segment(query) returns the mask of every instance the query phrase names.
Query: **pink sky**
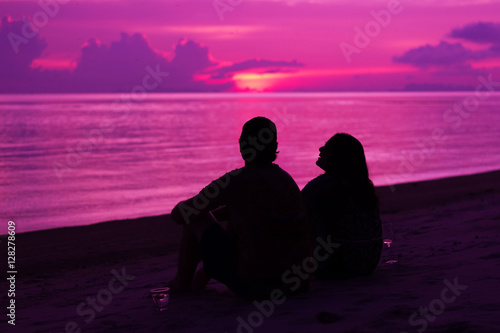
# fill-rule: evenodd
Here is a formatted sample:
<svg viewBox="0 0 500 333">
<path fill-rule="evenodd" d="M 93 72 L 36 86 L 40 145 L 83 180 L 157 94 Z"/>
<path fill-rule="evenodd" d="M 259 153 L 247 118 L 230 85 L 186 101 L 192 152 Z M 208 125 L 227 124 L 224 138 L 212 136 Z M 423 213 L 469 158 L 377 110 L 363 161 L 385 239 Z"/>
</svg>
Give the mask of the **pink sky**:
<svg viewBox="0 0 500 333">
<path fill-rule="evenodd" d="M 492 74 L 500 80 L 500 1 L 438 0 L 367 1 L 345 0 L 317 1 L 193 0 L 172 1 L 166 0 L 111 0 L 107 1 L 45 0 L 45 8 L 36 1 L 0 1 L 0 92 L 129 91 L 147 75 L 146 66 L 170 73 L 155 90 L 160 91 L 286 91 L 458 90 L 474 89 L 479 75 Z M 26 34 L 28 21 L 22 17 L 28 17 L 37 29 L 37 33 Z M 356 38 L 357 28 L 367 35 Z M 380 15 L 378 23 L 373 14 Z"/>
</svg>

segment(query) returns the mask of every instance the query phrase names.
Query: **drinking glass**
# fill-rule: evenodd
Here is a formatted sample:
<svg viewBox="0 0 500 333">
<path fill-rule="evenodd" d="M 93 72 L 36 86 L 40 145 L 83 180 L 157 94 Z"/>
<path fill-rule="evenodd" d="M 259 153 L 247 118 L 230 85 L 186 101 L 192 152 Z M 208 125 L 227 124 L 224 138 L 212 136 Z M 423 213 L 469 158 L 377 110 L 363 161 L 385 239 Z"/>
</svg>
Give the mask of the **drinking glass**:
<svg viewBox="0 0 500 333">
<path fill-rule="evenodd" d="M 388 264 L 393 264 L 398 262 L 398 260 L 394 258 L 394 252 L 391 248 L 394 236 L 393 225 L 392 223 L 384 223 L 383 225 L 382 223 L 383 238 L 383 242 L 384 246 L 383 251 L 384 258 L 383 261 Z"/>
<path fill-rule="evenodd" d="M 159 288 L 151 289 L 150 292 L 157 310 L 158 311 L 162 311 L 167 310 L 169 301 L 169 294 L 170 288 L 166 287 L 164 288 Z"/>
</svg>

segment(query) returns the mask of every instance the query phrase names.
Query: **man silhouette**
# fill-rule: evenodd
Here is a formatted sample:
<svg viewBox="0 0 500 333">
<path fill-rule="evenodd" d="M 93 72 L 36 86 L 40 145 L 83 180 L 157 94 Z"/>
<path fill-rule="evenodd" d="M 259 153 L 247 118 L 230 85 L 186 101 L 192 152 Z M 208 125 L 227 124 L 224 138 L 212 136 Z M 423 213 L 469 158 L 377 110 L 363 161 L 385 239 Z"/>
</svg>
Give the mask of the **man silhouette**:
<svg viewBox="0 0 500 333">
<path fill-rule="evenodd" d="M 309 228 L 301 199 L 300 191 L 292 177 L 274 163 L 277 156 L 277 136 L 275 123 L 265 117 L 256 117 L 244 124 L 239 141 L 241 154 L 246 166 L 227 173 L 204 188 L 195 196 L 176 205 L 170 214 L 173 220 L 184 226 L 180 249 L 178 271 L 171 285 L 173 291 L 200 290 L 205 286 L 209 278 L 213 278 L 224 284 L 236 294 L 256 298 L 269 297 L 269 293 L 276 288 L 286 291 L 286 284 L 281 276 L 293 265 L 298 264 L 308 255 L 308 234 Z M 219 219 L 228 221 L 225 230 L 215 221 Z M 196 265 L 203 260 L 203 270 L 195 274 Z M 307 290 L 309 281 L 304 281 L 297 291 Z"/>
</svg>

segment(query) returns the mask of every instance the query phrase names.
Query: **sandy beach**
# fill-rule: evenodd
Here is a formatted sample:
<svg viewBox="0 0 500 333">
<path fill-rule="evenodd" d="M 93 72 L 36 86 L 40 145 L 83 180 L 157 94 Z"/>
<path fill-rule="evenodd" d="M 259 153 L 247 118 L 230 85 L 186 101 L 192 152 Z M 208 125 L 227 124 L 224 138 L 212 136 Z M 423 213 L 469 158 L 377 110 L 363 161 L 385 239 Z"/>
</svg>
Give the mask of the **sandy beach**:
<svg viewBox="0 0 500 333">
<path fill-rule="evenodd" d="M 181 228 L 171 221 L 168 215 L 25 233 L 16 236 L 17 273 L 15 287 L 16 313 L 14 326 L 8 324 L 9 317 L 5 316 L 8 299 L 6 291 L 2 293 L 3 315 L 1 332 L 282 332 L 471 332 L 486 333 L 499 331 L 498 316 L 500 303 L 500 170 L 482 174 L 377 188 L 381 205 L 383 223 L 391 224 L 394 232 L 392 248 L 384 249 L 383 258 L 374 275 L 343 281 L 312 281 L 309 293 L 275 303 L 268 301 L 254 303 L 236 298 L 221 284 L 212 281 L 203 295 L 171 296 L 168 310 L 156 313 L 149 291 L 171 279 L 175 272 Z M 2 251 L 6 251 L 6 242 L 2 238 Z M 390 259 L 398 262 L 390 264 L 384 262 Z"/>
</svg>

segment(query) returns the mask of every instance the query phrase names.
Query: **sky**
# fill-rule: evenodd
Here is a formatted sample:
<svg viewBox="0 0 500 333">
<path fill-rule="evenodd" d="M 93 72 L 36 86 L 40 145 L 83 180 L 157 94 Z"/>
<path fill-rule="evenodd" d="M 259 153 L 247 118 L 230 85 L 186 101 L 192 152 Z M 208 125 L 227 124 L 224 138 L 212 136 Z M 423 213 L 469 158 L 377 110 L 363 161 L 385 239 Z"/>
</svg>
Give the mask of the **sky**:
<svg viewBox="0 0 500 333">
<path fill-rule="evenodd" d="M 0 93 L 89 92 L 266 92 L 301 91 L 399 91 L 472 90 L 478 85 L 478 76 L 492 75 L 492 80 L 500 80 L 500 0 L 365 0 L 264 0 L 84 0 L 0 1 Z"/>
</svg>

